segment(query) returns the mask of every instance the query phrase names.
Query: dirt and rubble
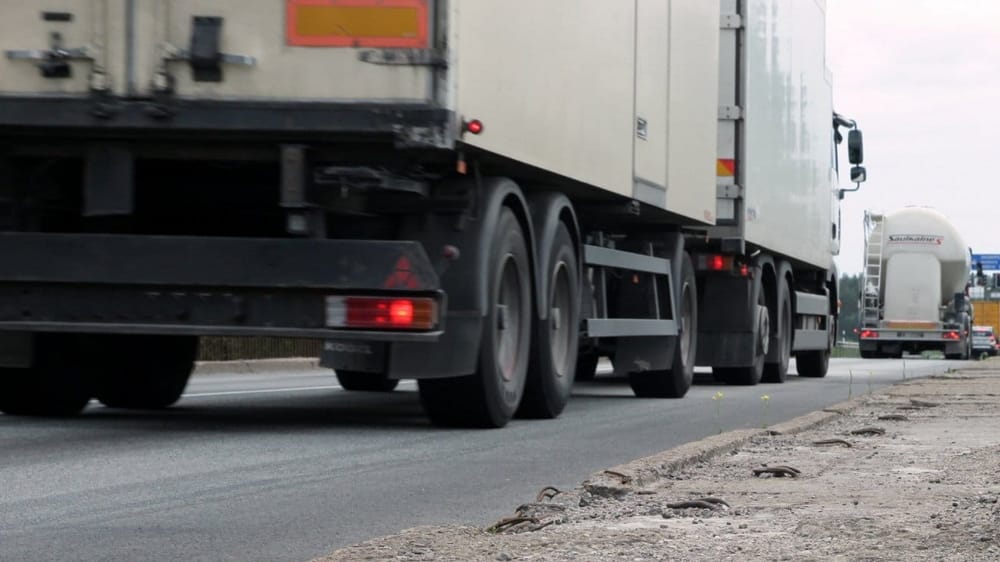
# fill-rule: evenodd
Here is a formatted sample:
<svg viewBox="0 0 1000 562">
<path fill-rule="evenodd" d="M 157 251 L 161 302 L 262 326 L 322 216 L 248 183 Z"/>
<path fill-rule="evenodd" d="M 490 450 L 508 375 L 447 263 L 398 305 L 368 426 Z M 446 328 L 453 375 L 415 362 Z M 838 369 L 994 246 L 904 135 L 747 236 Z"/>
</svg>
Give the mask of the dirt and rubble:
<svg viewBox="0 0 1000 562">
<path fill-rule="evenodd" d="M 508 519 L 479 525 L 418 527 L 339 550 L 320 560 L 439 561 L 514 561 L 789 560 L 1000 560 L 1000 362 L 992 360 L 962 372 L 909 381 L 767 429 L 732 431 L 597 473 L 573 490 L 544 489 L 515 508 Z"/>
</svg>

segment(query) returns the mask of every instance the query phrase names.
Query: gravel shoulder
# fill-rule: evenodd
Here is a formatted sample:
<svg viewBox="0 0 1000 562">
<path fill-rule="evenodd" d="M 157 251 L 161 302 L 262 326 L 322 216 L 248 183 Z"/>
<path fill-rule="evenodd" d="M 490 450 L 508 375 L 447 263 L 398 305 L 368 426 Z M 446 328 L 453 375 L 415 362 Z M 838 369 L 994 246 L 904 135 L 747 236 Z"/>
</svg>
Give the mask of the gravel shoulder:
<svg viewBox="0 0 1000 562">
<path fill-rule="evenodd" d="M 630 561 L 677 559 L 692 560 L 1000 560 L 1000 360 L 990 360 L 962 372 L 903 382 L 874 395 L 863 394 L 846 403 L 765 429 L 731 431 L 595 474 L 573 490 L 543 490 L 512 509 L 510 519 L 482 524 L 418 527 L 344 548 L 317 560 L 466 561 Z"/>
</svg>

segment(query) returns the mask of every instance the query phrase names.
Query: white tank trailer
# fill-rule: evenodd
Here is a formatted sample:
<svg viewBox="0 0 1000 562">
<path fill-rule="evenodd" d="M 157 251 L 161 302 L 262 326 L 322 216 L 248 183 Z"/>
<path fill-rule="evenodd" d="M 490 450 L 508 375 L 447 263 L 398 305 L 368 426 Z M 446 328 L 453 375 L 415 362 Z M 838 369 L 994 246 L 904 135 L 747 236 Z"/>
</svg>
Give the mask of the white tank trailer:
<svg viewBox="0 0 1000 562">
<path fill-rule="evenodd" d="M 862 326 L 860 341 L 861 355 L 866 358 L 880 358 L 901 357 L 904 352 L 917 353 L 929 350 L 941 351 L 950 359 L 967 359 L 971 354 L 972 309 L 968 300 L 967 286 L 972 254 L 955 226 L 941 212 L 925 207 L 906 207 L 884 215 L 866 213 L 866 244 L 864 277 L 862 287 Z"/>
</svg>

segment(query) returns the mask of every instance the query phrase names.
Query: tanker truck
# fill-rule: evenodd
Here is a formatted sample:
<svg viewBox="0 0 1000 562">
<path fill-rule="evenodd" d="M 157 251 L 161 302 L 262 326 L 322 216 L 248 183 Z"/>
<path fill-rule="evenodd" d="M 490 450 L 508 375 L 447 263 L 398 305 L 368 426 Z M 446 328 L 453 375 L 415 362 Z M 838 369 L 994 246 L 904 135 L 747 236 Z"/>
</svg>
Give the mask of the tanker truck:
<svg viewBox="0 0 1000 562">
<path fill-rule="evenodd" d="M 906 352 L 917 354 L 926 351 L 942 351 L 948 359 L 967 359 L 971 356 L 973 312 L 967 292 L 972 252 L 965 244 L 958 230 L 938 211 L 924 207 L 906 207 L 886 214 L 867 211 L 865 215 L 866 246 L 862 285 L 862 299 L 859 347 L 862 358 L 899 358 Z"/>
<path fill-rule="evenodd" d="M 825 3 L 796 0 L 547 0 L 213 0 L 48 0 L 44 6 L 18 0 L 0 0 L 0 353 L 0 411 L 9 414 L 77 414 L 93 399 L 111 408 L 165 408 L 183 396 L 201 335 L 274 336 L 325 340 L 322 361 L 349 391 L 390 391 L 400 379 L 417 379 L 422 406 L 435 424 L 500 428 L 516 415 L 552 419 L 566 406 L 576 373 L 592 373 L 598 355 L 609 355 L 639 397 L 681 398 L 689 389 L 696 363 L 732 385 L 785 380 L 793 356 L 800 376 L 824 377 L 836 329 L 838 289 L 833 259 L 840 246 L 839 199 L 864 181 L 862 138 L 855 122 L 834 112 L 825 52 Z M 853 188 L 840 189 L 844 131 Z"/>
</svg>

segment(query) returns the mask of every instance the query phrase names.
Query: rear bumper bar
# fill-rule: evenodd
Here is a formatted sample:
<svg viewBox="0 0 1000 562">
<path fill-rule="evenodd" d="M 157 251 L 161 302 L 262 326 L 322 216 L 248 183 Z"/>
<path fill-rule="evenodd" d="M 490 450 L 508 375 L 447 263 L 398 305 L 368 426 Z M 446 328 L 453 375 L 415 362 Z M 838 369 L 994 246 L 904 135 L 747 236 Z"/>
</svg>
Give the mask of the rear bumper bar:
<svg viewBox="0 0 1000 562">
<path fill-rule="evenodd" d="M 428 332 L 328 329 L 326 297 L 336 295 L 426 296 L 437 299 L 443 320 L 446 302 L 438 277 L 420 243 L 407 241 L 221 238 L 158 236 L 0 233 L 0 330 L 223 335 L 256 335 L 394 341 L 436 341 L 444 328 L 443 323 Z"/>
<path fill-rule="evenodd" d="M 389 136 L 399 146 L 451 148 L 454 140 L 454 113 L 428 104 L 403 102 L 381 103 L 224 101 L 169 99 L 160 101 L 74 96 L 0 96 L 0 132 L 6 128 L 18 129 L 17 136 L 35 131 L 50 134 L 54 131 L 66 132 L 107 133 L 117 136 L 180 135 L 197 133 L 201 136 L 266 135 L 301 138 L 311 135 L 334 135 Z"/>
</svg>

